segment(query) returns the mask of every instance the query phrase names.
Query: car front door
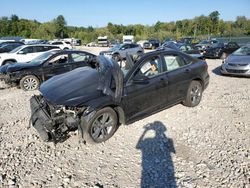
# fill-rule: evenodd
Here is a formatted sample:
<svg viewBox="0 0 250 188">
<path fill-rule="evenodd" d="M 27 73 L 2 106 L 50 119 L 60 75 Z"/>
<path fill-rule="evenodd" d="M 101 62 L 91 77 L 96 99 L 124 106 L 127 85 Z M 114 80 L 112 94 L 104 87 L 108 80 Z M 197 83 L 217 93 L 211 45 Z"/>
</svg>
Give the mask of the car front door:
<svg viewBox="0 0 250 188">
<path fill-rule="evenodd" d="M 35 58 L 34 46 L 33 48 L 33 46 L 29 46 L 24 48 L 18 52 L 17 51 L 17 55 L 16 60 L 19 62 L 26 62 L 30 61 Z"/>
<path fill-rule="evenodd" d="M 156 55 L 146 59 L 140 64 L 131 77 L 128 81 L 124 89 L 124 95 L 123 99 L 126 116 L 129 121 L 136 118 L 145 116 L 162 107 L 167 100 L 167 92 L 168 82 L 166 74 L 162 72 L 162 61 L 160 56 Z"/>
<path fill-rule="evenodd" d="M 93 55 L 83 52 L 72 52 L 74 53 L 70 54 L 70 65 L 72 70 L 76 68 L 91 65 L 89 64 L 91 60 L 93 57 Z"/>
<path fill-rule="evenodd" d="M 71 70 L 71 66 L 69 62 L 69 58 L 67 53 L 61 53 L 63 54 L 59 54 L 49 60 L 43 64 L 43 76 L 44 80 L 46 80 L 54 76 L 55 75 L 61 74 L 67 72 Z"/>
<path fill-rule="evenodd" d="M 164 60 L 163 63 L 164 70 L 165 68 L 167 73 L 168 79 L 168 104 L 173 104 L 180 101 L 181 100 L 185 97 L 192 77 L 192 71 L 189 65 L 192 61 L 185 58 L 181 55 L 181 54 L 173 52 L 168 52 L 162 55 Z"/>
</svg>

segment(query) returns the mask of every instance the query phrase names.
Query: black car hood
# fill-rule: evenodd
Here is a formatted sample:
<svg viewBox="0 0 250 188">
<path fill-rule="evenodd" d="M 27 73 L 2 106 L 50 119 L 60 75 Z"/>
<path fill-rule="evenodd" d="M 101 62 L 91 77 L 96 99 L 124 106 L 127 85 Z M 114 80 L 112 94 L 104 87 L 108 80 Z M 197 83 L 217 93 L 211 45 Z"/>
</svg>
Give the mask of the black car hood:
<svg viewBox="0 0 250 188">
<path fill-rule="evenodd" d="M 98 70 L 87 66 L 85 67 L 75 69 L 72 71 L 59 75 L 53 77 L 42 84 L 40 88 L 40 91 L 46 99 L 53 104 L 59 105 L 72 106 L 83 106 L 85 102 L 89 101 L 104 95 L 107 95 L 112 97 L 114 101 L 120 101 L 123 89 L 123 75 L 118 64 L 111 60 L 109 60 L 103 56 L 97 58 L 100 65 Z M 115 92 L 111 88 L 112 78 L 115 82 Z"/>
<path fill-rule="evenodd" d="M 45 82 L 41 85 L 40 90 L 44 97 L 50 102 L 57 105 L 78 106 L 86 101 L 99 96 L 103 93 L 97 90 L 98 84 L 98 79 L 99 79 L 97 70 L 93 69 L 89 67 L 81 67 L 83 68 L 78 68 L 66 73 L 59 75 L 53 77 Z"/>
<path fill-rule="evenodd" d="M 226 62 L 230 63 L 243 64 L 250 64 L 250 55 L 241 55 L 243 56 L 239 55 L 234 55 L 232 54 L 228 56 L 226 60 Z"/>
<path fill-rule="evenodd" d="M 13 63 L 15 64 L 11 64 L 7 66 L 6 72 L 13 72 L 28 68 L 36 66 L 38 66 L 33 64 L 27 63 Z"/>
</svg>

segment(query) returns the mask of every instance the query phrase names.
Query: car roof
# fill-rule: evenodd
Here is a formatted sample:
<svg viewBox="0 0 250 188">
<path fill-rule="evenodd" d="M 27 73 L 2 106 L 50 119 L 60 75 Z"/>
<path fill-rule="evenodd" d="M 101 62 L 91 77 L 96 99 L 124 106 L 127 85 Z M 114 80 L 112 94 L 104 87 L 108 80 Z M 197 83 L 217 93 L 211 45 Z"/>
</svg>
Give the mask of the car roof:
<svg viewBox="0 0 250 188">
<path fill-rule="evenodd" d="M 48 46 L 55 47 L 55 45 L 45 44 L 25 44 L 27 45 L 23 45 L 23 47 L 36 46 Z"/>
</svg>

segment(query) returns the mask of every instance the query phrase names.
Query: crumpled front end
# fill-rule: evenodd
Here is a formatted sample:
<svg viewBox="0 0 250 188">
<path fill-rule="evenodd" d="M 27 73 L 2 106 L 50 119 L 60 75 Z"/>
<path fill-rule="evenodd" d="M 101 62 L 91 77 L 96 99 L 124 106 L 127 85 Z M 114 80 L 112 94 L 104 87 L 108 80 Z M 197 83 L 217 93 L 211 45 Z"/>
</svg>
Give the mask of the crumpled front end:
<svg viewBox="0 0 250 188">
<path fill-rule="evenodd" d="M 78 126 L 79 126 L 80 118 L 84 110 L 84 108 L 76 109 L 78 108 L 71 109 L 64 106 L 58 106 L 50 104 L 47 100 L 40 95 L 35 95 L 30 99 L 31 113 L 30 124 L 32 124 L 39 134 L 40 138 L 44 141 L 52 141 L 55 143 L 60 142 L 67 138 L 68 132 L 72 131 L 77 130 Z"/>
</svg>

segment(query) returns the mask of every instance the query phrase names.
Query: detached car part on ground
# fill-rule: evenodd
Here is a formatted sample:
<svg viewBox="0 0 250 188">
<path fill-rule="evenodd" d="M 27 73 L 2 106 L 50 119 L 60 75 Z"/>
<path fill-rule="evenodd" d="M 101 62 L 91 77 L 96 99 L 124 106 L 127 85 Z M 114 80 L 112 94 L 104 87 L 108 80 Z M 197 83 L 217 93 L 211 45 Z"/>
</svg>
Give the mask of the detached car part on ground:
<svg viewBox="0 0 250 188">
<path fill-rule="evenodd" d="M 93 66 L 96 62 L 96 56 L 90 53 L 84 51 L 72 50 L 57 50 L 53 51 L 46 52 L 29 62 L 25 63 L 19 63 L 11 64 L 0 66 L 0 79 L 4 80 L 6 84 L 13 86 L 19 86 L 26 91 L 30 91 L 38 89 L 41 83 L 56 75 L 71 71 L 76 68 L 86 66 Z"/>
<path fill-rule="evenodd" d="M 120 124 L 129 124 L 178 103 L 182 103 L 187 106 L 193 107 L 198 105 L 202 97 L 202 93 L 209 83 L 209 76 L 207 70 L 207 65 L 205 61 L 199 60 L 182 53 L 168 49 L 164 49 L 148 53 L 142 56 L 135 64 L 128 55 L 125 67 L 120 67 L 117 62 L 109 58 L 102 56 L 97 57 L 99 65 L 94 69 L 90 67 L 82 67 L 61 75 L 56 76 L 43 83 L 40 88 L 41 95 L 33 96 L 30 101 L 31 105 L 31 123 L 39 133 L 42 140 L 58 142 L 63 141 L 67 136 L 68 132 L 73 131 L 78 129 L 81 137 L 86 141 L 92 143 L 99 143 L 108 140 L 115 132 Z"/>
<path fill-rule="evenodd" d="M 220 69 L 221 73 L 225 75 L 233 75 L 242 76 L 246 76 L 250 77 L 250 45 L 245 45 L 247 46 L 243 46 L 234 52 L 225 59 Z"/>
</svg>

